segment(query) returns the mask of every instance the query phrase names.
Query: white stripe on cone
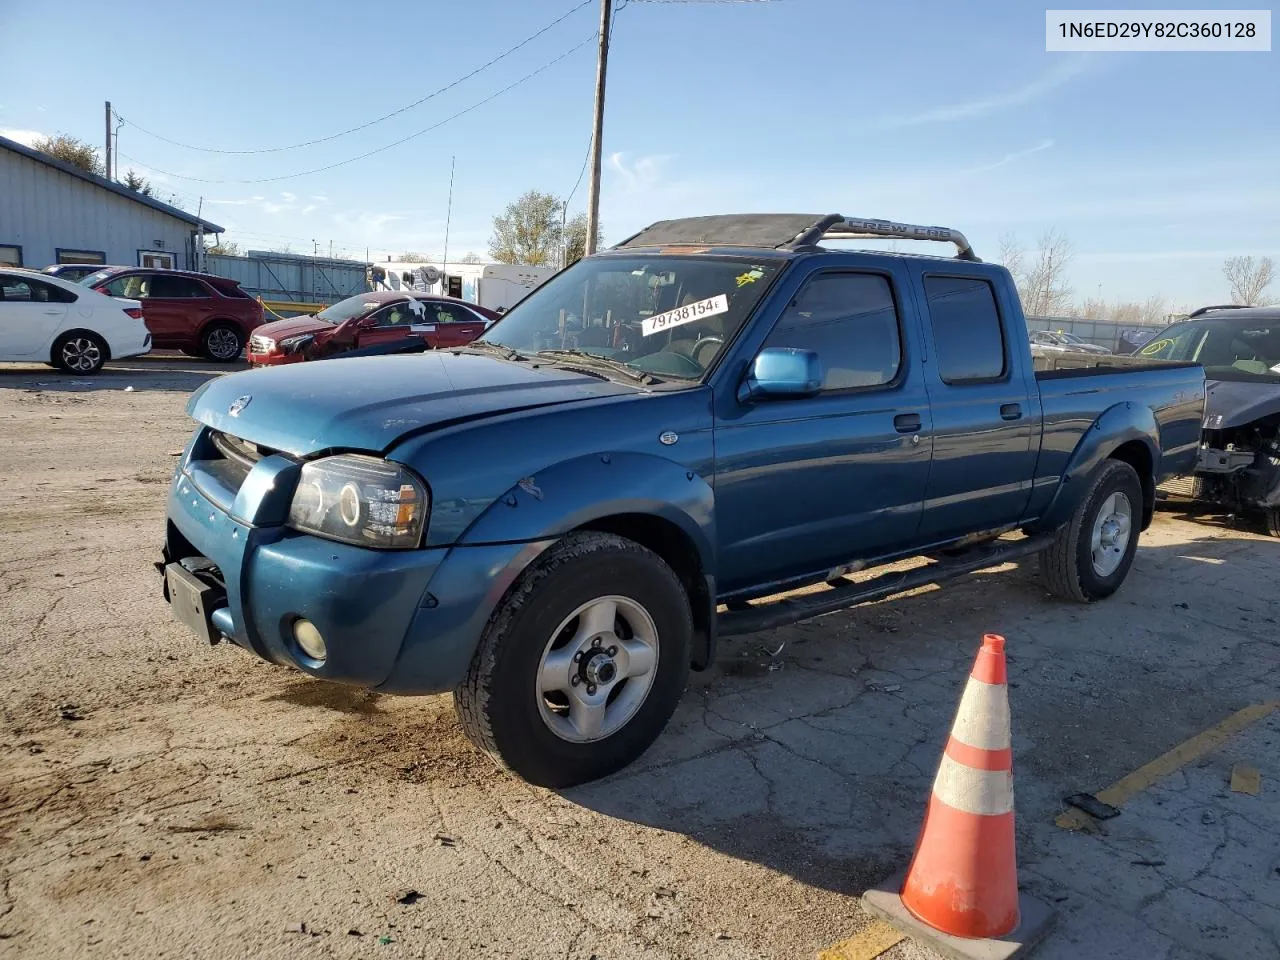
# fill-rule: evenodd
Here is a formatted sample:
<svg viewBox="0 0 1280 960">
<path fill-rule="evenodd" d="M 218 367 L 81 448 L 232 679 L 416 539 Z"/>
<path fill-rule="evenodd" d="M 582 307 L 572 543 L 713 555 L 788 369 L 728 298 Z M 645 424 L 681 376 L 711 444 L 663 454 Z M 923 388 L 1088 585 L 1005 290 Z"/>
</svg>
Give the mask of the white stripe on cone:
<svg viewBox="0 0 1280 960">
<path fill-rule="evenodd" d="M 933 787 L 933 794 L 942 802 L 953 808 L 969 814 L 988 816 L 1000 815 L 1012 812 L 1014 808 L 1012 772 L 979 770 L 963 765 L 944 753 Z"/>
<path fill-rule="evenodd" d="M 1004 684 L 990 684 L 970 677 L 967 683 L 957 713 L 952 733 L 955 738 L 966 745 L 980 749 L 993 750 L 1005 749 L 1011 746 L 1010 733 L 1011 725 L 1007 691 Z"/>
</svg>

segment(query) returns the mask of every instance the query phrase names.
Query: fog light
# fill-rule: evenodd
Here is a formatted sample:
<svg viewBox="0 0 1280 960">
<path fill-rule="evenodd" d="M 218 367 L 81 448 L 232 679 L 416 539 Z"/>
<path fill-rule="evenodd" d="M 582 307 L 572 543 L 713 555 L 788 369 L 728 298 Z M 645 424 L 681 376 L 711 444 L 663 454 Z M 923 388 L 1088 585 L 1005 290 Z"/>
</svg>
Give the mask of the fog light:
<svg viewBox="0 0 1280 960">
<path fill-rule="evenodd" d="M 298 619 L 293 626 L 293 632 L 295 641 L 301 650 L 310 658 L 317 661 L 324 661 L 327 656 L 327 649 L 324 639 L 314 624 L 306 619 Z"/>
</svg>

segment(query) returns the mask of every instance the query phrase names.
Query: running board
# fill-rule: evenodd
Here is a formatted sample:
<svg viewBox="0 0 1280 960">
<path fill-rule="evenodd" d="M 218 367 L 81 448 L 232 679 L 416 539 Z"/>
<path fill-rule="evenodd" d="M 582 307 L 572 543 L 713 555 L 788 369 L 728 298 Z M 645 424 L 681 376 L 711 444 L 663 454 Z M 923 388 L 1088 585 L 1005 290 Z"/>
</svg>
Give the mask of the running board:
<svg viewBox="0 0 1280 960">
<path fill-rule="evenodd" d="M 886 573 L 866 581 L 849 581 L 818 593 L 759 604 L 750 604 L 717 615 L 717 634 L 722 638 L 768 630 L 812 618 L 993 567 L 1040 552 L 1052 543 L 1053 535 L 1041 534 L 1014 541 L 1001 541 L 975 548 L 971 554 L 935 561 L 909 570 Z"/>
</svg>

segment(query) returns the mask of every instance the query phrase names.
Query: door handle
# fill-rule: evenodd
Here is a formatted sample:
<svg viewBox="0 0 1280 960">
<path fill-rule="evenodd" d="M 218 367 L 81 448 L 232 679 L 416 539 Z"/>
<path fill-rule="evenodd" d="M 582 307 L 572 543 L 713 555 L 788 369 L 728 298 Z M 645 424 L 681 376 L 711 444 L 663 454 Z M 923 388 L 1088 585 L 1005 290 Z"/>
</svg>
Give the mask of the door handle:
<svg viewBox="0 0 1280 960">
<path fill-rule="evenodd" d="M 919 414 L 912 413 L 896 415 L 894 419 L 894 425 L 897 432 L 902 433 L 914 433 L 919 431 L 922 425 L 922 421 Z"/>
<path fill-rule="evenodd" d="M 62 313 L 62 311 L 57 309 L 50 309 L 42 311 L 46 315 L 54 316 L 58 315 Z"/>
<path fill-rule="evenodd" d="M 1008 403 L 1001 406 L 1000 411 L 1002 419 L 1008 421 L 1017 420 L 1022 417 L 1022 409 L 1019 403 Z"/>
</svg>

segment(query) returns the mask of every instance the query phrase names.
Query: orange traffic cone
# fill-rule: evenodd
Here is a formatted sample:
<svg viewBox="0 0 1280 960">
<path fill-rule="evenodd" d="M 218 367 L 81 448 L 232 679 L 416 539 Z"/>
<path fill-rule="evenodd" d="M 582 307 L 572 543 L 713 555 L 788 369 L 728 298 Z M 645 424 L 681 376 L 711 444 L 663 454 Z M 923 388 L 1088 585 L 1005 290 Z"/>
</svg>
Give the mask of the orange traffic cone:
<svg viewBox="0 0 1280 960">
<path fill-rule="evenodd" d="M 934 784 L 929 806 L 902 892 L 903 903 L 917 918 L 946 933 L 969 938 L 1003 936 L 1019 924 L 1015 845 L 1011 737 L 1003 636 L 986 635 L 965 689 Z"/>
<path fill-rule="evenodd" d="M 1053 923 L 1053 913 L 1044 905 L 1017 892 L 1010 714 L 1008 700 L 1004 637 L 988 633 L 968 679 L 936 777 L 914 855 L 900 889 L 868 891 L 863 900 L 867 907 L 952 956 L 1011 957 L 1038 941 Z"/>
</svg>

